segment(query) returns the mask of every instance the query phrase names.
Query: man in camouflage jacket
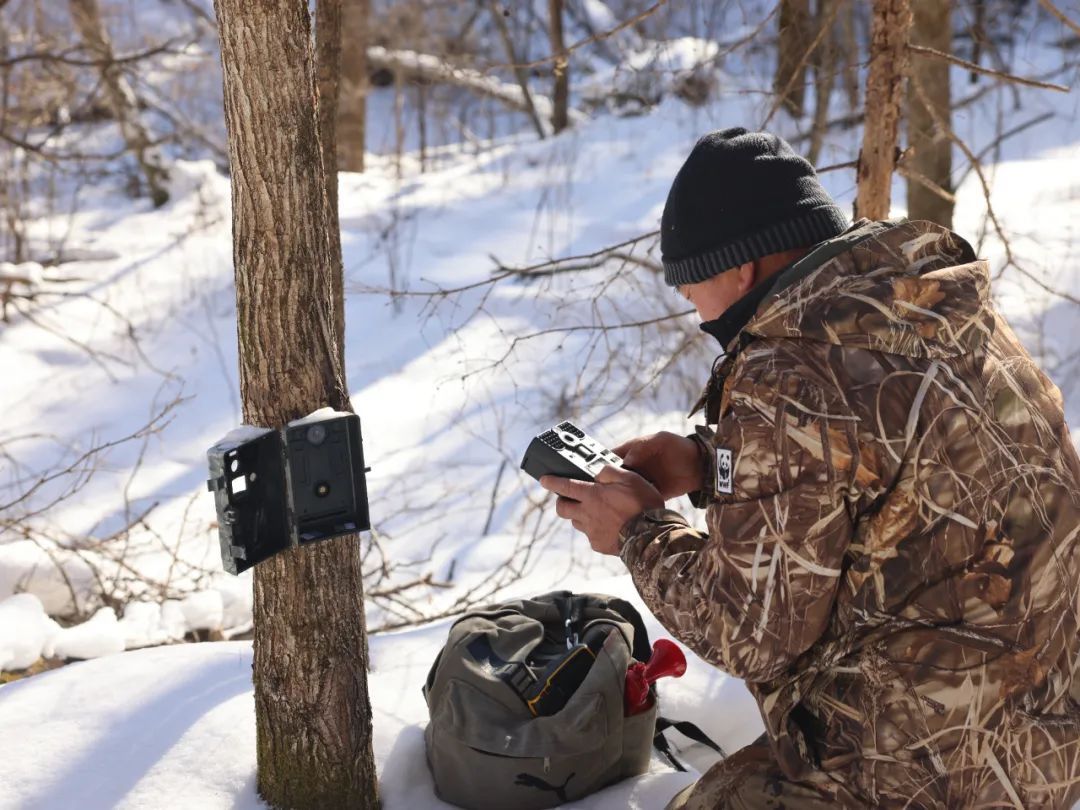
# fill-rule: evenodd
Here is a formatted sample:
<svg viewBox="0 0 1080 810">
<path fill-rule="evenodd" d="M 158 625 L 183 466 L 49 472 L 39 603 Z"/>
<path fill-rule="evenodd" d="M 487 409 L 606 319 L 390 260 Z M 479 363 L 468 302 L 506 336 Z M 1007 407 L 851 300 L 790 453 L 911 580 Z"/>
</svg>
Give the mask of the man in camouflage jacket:
<svg viewBox="0 0 1080 810">
<path fill-rule="evenodd" d="M 691 298 L 724 348 L 701 403 L 707 423 L 690 438 L 656 433 L 617 448 L 630 471 L 607 468 L 594 484 L 544 479 L 559 496 L 557 508 L 601 551 L 620 554 L 648 606 L 669 630 L 706 660 L 746 682 L 758 702 L 768 733 L 716 765 L 670 806 L 698 810 L 728 807 L 1070 808 L 1080 797 L 1080 642 L 1080 462 L 1069 437 L 1059 391 L 1038 368 L 990 302 L 988 269 L 961 237 L 929 222 L 857 223 L 849 229 L 804 161 L 774 136 L 731 129 L 702 138 L 677 177 L 665 208 L 662 235 L 667 279 Z M 662 501 L 685 492 L 706 512 L 707 534 L 696 530 Z"/>
</svg>

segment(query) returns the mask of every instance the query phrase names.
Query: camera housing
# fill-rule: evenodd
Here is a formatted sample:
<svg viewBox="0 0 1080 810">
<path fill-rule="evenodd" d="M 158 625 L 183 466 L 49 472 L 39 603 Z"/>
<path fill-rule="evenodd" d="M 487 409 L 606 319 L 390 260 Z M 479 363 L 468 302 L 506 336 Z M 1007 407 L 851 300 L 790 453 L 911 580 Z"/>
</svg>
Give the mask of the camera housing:
<svg viewBox="0 0 1080 810">
<path fill-rule="evenodd" d="M 570 421 L 564 421 L 532 439 L 522 460 L 521 469 L 538 480 L 545 475 L 552 475 L 584 481 L 592 481 L 604 466 L 622 466 L 622 459 Z"/>
<path fill-rule="evenodd" d="M 207 451 L 210 474 L 208 489 L 215 494 L 223 566 L 228 573 L 239 574 L 284 549 L 370 529 L 360 421 L 356 415 L 324 409 L 277 430 L 244 426 L 229 433 Z"/>
</svg>

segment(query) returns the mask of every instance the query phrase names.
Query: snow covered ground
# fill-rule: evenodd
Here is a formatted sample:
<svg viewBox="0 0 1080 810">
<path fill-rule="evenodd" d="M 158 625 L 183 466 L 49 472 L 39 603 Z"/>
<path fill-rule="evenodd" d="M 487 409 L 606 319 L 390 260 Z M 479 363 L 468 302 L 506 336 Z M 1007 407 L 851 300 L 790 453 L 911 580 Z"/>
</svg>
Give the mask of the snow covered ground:
<svg viewBox="0 0 1080 810">
<path fill-rule="evenodd" d="M 155 810 L 165 807 L 234 810 L 263 807 L 255 792 L 255 737 L 251 680 L 251 645 L 245 641 L 158 647 L 75 664 L 0 688 L 0 807 L 4 810 L 51 808 Z M 436 800 L 424 757 L 423 729 L 427 716 L 420 689 L 435 652 L 445 639 L 449 620 L 408 631 L 381 635 L 371 640 L 372 670 L 370 679 L 380 791 L 385 810 L 452 807 Z M 680 680 L 663 682 L 663 710 L 668 717 L 694 720 L 728 751 L 748 743 L 763 731 L 753 699 L 740 684 L 699 663 Z M 679 774 L 655 757 L 650 772 L 568 806 L 596 810 L 654 810 L 693 778 L 693 772 Z M 634 597 L 625 578 L 588 583 L 599 591 Z M 702 714 L 699 703 L 704 697 L 724 705 L 724 711 Z M 689 752 L 688 761 L 705 768 L 711 759 L 698 751 Z M 687 742 L 675 734 L 668 734 L 677 749 Z M 650 621 L 651 637 L 662 631 Z"/>
<path fill-rule="evenodd" d="M 55 295 L 0 329 L 0 446 L 0 514 L 26 516 L 34 535 L 0 534 L 0 670 L 21 669 L 41 656 L 96 659 L 0 687 L 0 808 L 256 807 L 249 644 L 239 642 L 142 648 L 179 639 L 192 630 L 244 631 L 251 622 L 251 579 L 221 573 L 212 498 L 204 489 L 206 449 L 239 422 L 228 180 L 210 158 L 198 156 L 173 163 L 170 203 L 156 211 L 109 182 L 82 188 L 74 215 L 42 206 L 30 235 L 86 259 L 53 267 L 17 266 Z M 703 109 L 670 98 L 639 118 L 601 115 L 543 143 L 526 131 L 467 148 L 438 147 L 421 174 L 415 158 L 372 155 L 368 172 L 339 178 L 347 294 L 347 370 L 355 407 L 363 422 L 375 534 L 365 540 L 365 568 L 383 588 L 430 578 L 448 587 L 418 586 L 368 605 L 371 626 L 388 628 L 458 611 L 462 603 L 566 587 L 634 596 L 619 562 L 597 556 L 555 517 L 541 490 L 516 468 L 528 438 L 561 418 L 576 418 L 607 443 L 659 429 L 688 430 L 684 414 L 715 353 L 677 298 L 650 269 L 632 261 L 524 281 L 492 271 L 591 251 L 655 230 L 671 178 L 697 137 L 710 129 L 765 120 L 767 74 L 729 61 L 719 75 L 720 98 Z M 1055 116 L 1005 142 L 986 168 L 994 206 L 1017 264 L 994 280 L 998 302 L 1065 393 L 1070 422 L 1080 427 L 1078 306 L 1058 293 L 1080 296 L 1080 92 L 1060 96 L 1024 89 L 1020 111 L 987 102 L 958 113 L 955 127 L 977 153 L 992 143 L 998 115 L 1026 120 L 1050 111 Z M 447 620 L 372 638 L 376 750 L 386 808 L 438 808 L 423 759 L 421 682 L 446 632 Z M 729 750 L 756 738 L 762 727 L 745 687 L 692 657 L 688 676 L 664 690 L 667 715 L 693 718 Z M 653 772 L 579 804 L 591 808 L 657 807 L 688 780 L 656 760 Z M 959 191 L 956 225 L 998 268 L 1005 252 L 988 221 L 980 178 L 970 172 Z M 820 164 L 849 161 L 857 152 L 857 129 L 829 136 Z M 825 185 L 847 207 L 854 192 L 852 171 L 823 174 Z M 79 131 L 80 144 L 105 151 L 115 136 L 106 125 Z M 1018 68 L 1043 73 L 1046 58 L 1034 37 Z M 71 466 L 73 470 L 12 503 L 37 477 Z M 711 45 L 681 40 L 664 57 L 711 51 Z M 658 260 L 653 239 L 630 247 L 635 259 Z M 773 126 L 799 146 L 799 127 L 780 117 Z M 372 121 L 388 119 L 389 102 L 376 94 Z M 600 73 L 584 90 L 624 77 Z M 689 760 L 705 767 L 710 757 L 691 749 Z M 83 620 L 64 628 L 50 617 Z"/>
</svg>

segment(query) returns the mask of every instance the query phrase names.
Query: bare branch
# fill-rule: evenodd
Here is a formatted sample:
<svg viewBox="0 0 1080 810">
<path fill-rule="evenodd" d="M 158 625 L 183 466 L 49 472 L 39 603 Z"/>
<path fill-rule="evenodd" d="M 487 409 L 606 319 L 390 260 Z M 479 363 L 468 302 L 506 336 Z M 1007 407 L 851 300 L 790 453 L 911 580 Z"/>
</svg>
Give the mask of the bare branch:
<svg viewBox="0 0 1080 810">
<path fill-rule="evenodd" d="M 659 0 L 633 17 L 626 20 L 606 31 L 586 37 L 565 48 L 561 53 L 553 54 L 543 58 L 520 64 L 498 64 L 490 65 L 488 69 L 505 68 L 534 68 L 555 62 L 566 57 L 571 53 L 586 45 L 605 40 L 653 15 L 662 7 L 667 4 L 668 0 Z"/>
<path fill-rule="evenodd" d="M 1059 9 L 1049 0 L 1039 0 L 1040 4 L 1067 27 L 1073 31 L 1080 38 L 1080 24 L 1072 20 Z"/>
<path fill-rule="evenodd" d="M 1001 71 L 983 67 L 975 63 L 933 48 L 918 45 L 908 44 L 908 50 L 915 54 L 940 59 L 965 68 L 972 72 L 997 78 L 1009 82 L 1016 83 L 1041 89 L 1046 89 L 1066 93 L 1072 92 L 1069 87 L 1061 85 L 1018 76 Z"/>
<path fill-rule="evenodd" d="M 50 51 L 34 51 L 0 60 L 0 69 L 10 68 L 25 62 L 53 62 L 78 67 L 96 67 L 100 68 L 130 64 L 161 54 L 179 55 L 184 53 L 184 48 L 174 49 L 175 45 L 180 42 L 180 38 L 172 38 L 158 45 L 136 53 L 119 56 L 79 58 L 68 55 L 85 50 L 85 46 L 81 44 L 67 49 L 58 53 Z"/>
</svg>

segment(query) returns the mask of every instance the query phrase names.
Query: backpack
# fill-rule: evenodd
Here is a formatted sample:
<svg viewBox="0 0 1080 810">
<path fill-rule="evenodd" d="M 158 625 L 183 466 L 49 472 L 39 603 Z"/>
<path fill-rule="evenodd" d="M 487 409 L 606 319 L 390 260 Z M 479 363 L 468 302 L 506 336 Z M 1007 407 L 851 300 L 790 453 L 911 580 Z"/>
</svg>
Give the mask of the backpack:
<svg viewBox="0 0 1080 810">
<path fill-rule="evenodd" d="M 431 667 L 423 691 L 431 719 L 425 731 L 427 759 L 439 798 L 471 810 L 537 810 L 576 800 L 620 780 L 647 771 L 657 729 L 656 687 L 650 687 L 651 705 L 639 713 L 624 717 L 624 684 L 631 659 L 647 662 L 652 652 L 644 625 L 633 605 L 616 597 L 558 591 L 527 599 L 510 601 L 468 613 L 451 626 L 447 642 Z"/>
</svg>

